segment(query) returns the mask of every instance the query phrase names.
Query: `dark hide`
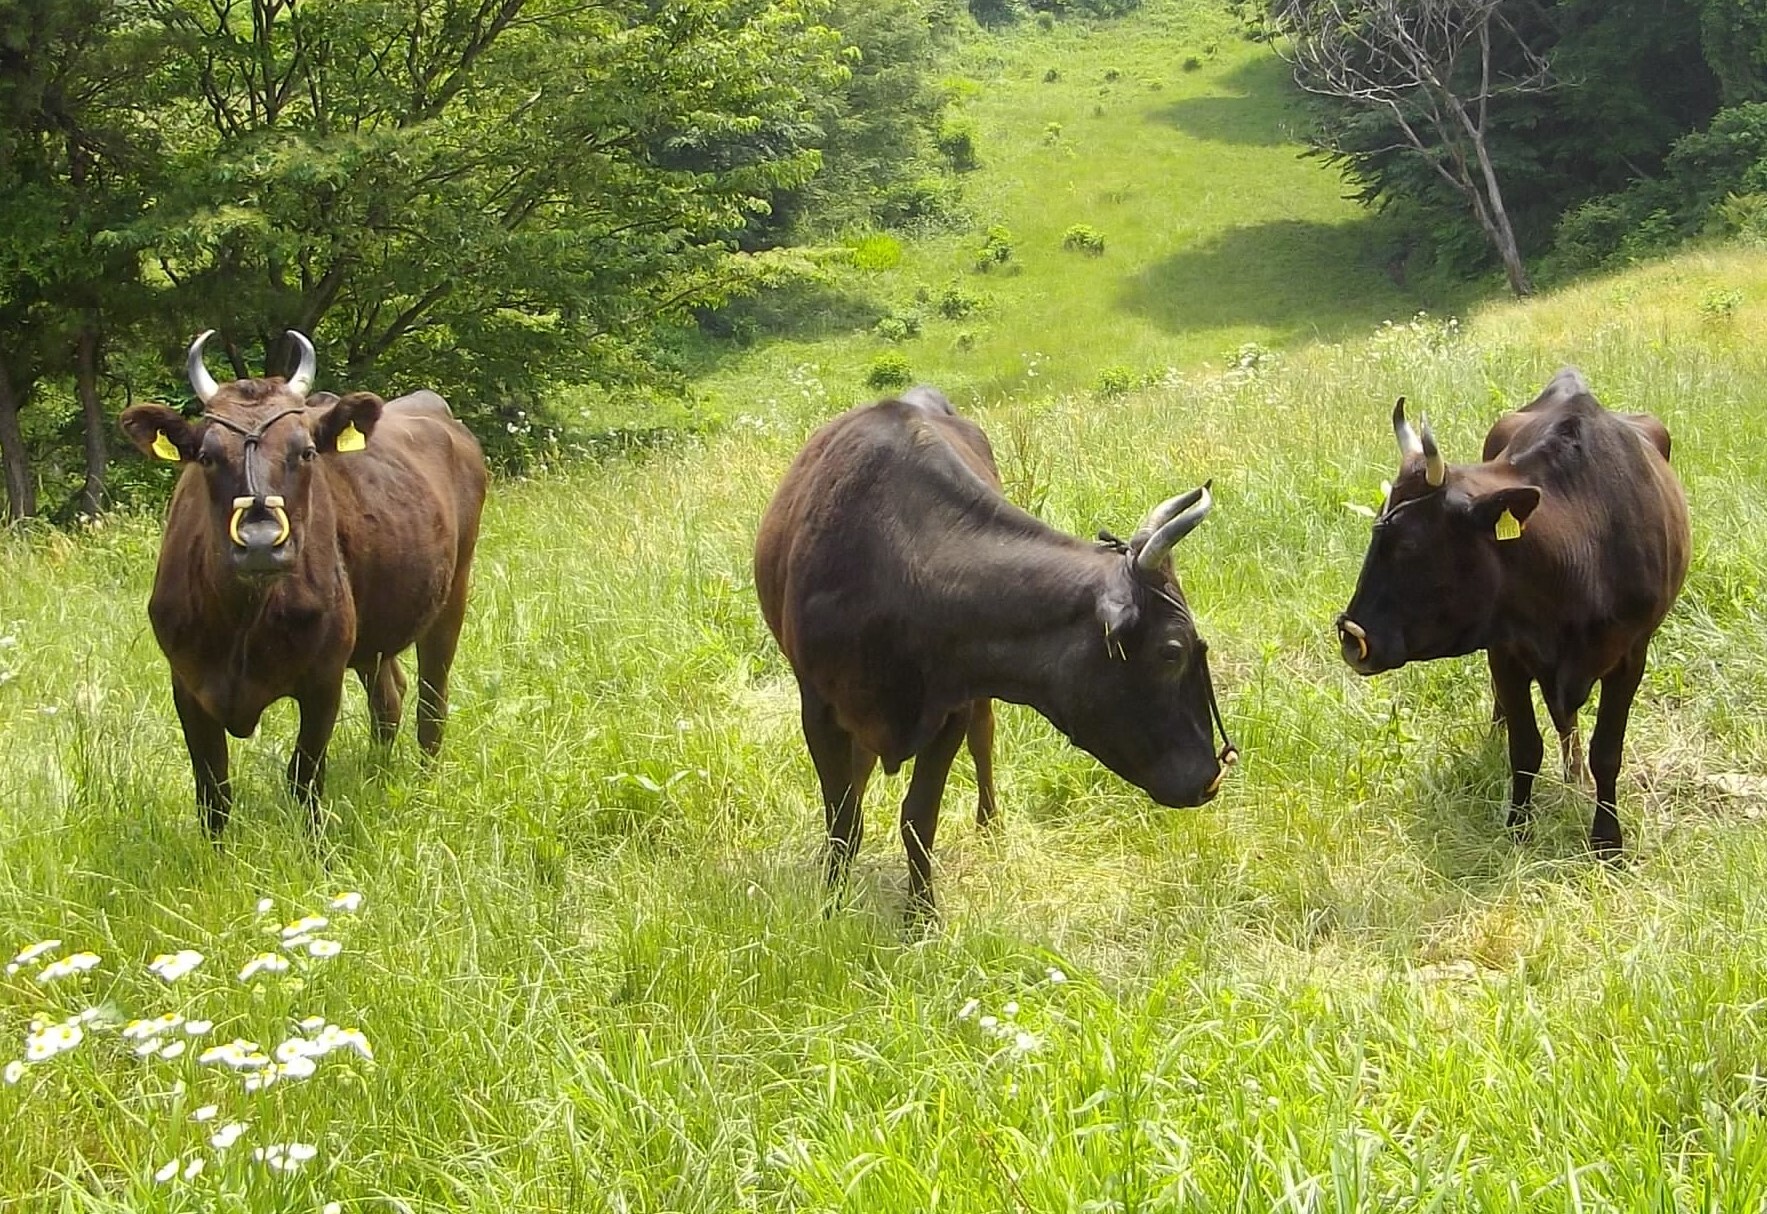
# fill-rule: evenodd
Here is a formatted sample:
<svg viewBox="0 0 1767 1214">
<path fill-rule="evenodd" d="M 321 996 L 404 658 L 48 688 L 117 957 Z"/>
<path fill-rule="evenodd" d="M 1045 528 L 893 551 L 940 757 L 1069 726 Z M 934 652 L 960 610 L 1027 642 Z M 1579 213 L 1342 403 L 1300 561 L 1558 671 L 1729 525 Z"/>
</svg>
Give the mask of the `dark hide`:
<svg viewBox="0 0 1767 1214">
<path fill-rule="evenodd" d="M 1603 686 L 1588 760 L 1597 791 L 1591 843 L 1602 854 L 1618 855 L 1617 777 L 1630 707 L 1645 667 L 1649 641 L 1677 597 L 1688 567 L 1690 542 L 1686 500 L 1668 461 L 1670 442 L 1666 429 L 1652 416 L 1610 413 L 1597 402 L 1579 373 L 1567 367 L 1528 406 L 1499 420 L 1489 432 L 1480 465 L 1448 465 L 1442 486 L 1429 485 L 1425 458 L 1414 451 L 1406 456 L 1370 545 L 1354 597 L 1337 622 L 1345 659 L 1362 674 L 1482 649 L 1487 652 L 1500 718 L 1508 722 L 1512 827 L 1522 828 L 1544 750 L 1530 695 L 1536 681 L 1559 735 L 1568 781 L 1581 779 L 1582 759 L 1576 716 L 1598 681 Z M 1523 531 L 1506 540 L 1505 511 Z"/>
<path fill-rule="evenodd" d="M 1147 527 L 1128 543 L 1091 544 L 1055 531 L 1005 500 L 988 439 L 932 389 L 916 389 L 902 398 L 850 411 L 818 429 L 790 468 L 762 519 L 756 546 L 756 582 L 764 616 L 798 678 L 804 733 L 820 779 L 829 838 L 827 880 L 837 886 L 862 835 L 861 801 L 868 776 L 880 758 L 887 772 L 917 759 L 901 820 L 915 913 L 931 910 L 930 853 L 948 769 L 965 734 L 977 768 L 980 824 L 995 814 L 991 776 L 992 698 L 1032 705 L 1072 740 L 1165 805 L 1198 805 L 1214 795 L 1232 751 L 1214 749 L 1206 647 L 1199 636 L 1163 546 Z M 1200 491 L 1161 506 L 1166 518 L 1203 497 L 1190 526 L 1207 510 L 1206 495 Z M 1136 563 L 1145 547 L 1152 571 Z"/>
</svg>

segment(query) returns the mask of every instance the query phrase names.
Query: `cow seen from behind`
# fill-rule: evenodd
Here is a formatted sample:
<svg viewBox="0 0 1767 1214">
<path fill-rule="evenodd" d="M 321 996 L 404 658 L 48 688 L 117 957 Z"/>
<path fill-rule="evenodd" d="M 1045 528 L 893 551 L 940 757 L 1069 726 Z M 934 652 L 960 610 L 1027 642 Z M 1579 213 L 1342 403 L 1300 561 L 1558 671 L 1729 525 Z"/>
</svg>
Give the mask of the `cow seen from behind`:
<svg viewBox="0 0 1767 1214">
<path fill-rule="evenodd" d="M 1206 485 L 1156 506 L 1130 540 L 1089 543 L 1056 531 L 1005 499 L 988 438 L 935 391 L 920 387 L 898 398 L 846 412 L 815 431 L 786 474 L 761 521 L 754 560 L 762 613 L 797 677 L 803 732 L 820 782 L 828 841 L 826 876 L 831 892 L 841 884 L 861 839 L 863 790 L 878 761 L 890 773 L 915 760 L 899 823 L 908 860 L 910 917 L 933 911 L 930 860 L 946 776 L 966 736 L 979 783 L 978 823 L 994 817 L 992 699 L 1031 705 L 1072 741 L 1165 806 L 1196 806 L 1214 797 L 1235 754 L 1215 703 L 1205 646 L 1172 567 L 1171 551 L 1210 511 Z"/>
<path fill-rule="evenodd" d="M 1405 418 L 1403 397 L 1392 415 L 1402 464 L 1377 522 L 1352 600 L 1336 622 L 1343 658 L 1364 676 L 1419 661 L 1486 650 L 1500 718 L 1506 722 L 1511 773 L 1510 827 L 1523 829 L 1544 750 L 1530 691 L 1536 682 L 1559 737 L 1568 782 L 1580 783 L 1583 763 L 1576 715 L 1598 681 L 1602 688 L 1588 760 L 1597 793 L 1590 843 L 1603 856 L 1618 857 L 1623 841 L 1617 813 L 1617 778 L 1630 710 L 1645 668 L 1649 642 L 1677 597 L 1689 566 L 1689 514 L 1680 484 L 1669 466 L 1670 438 L 1664 426 L 1649 415 L 1612 413 L 1600 405 L 1577 370 L 1561 370 L 1534 401 L 1492 426 L 1479 464 L 1447 465 L 1425 423 L 1415 430 Z"/>
<path fill-rule="evenodd" d="M 309 394 L 317 362 L 309 340 L 289 332 L 302 357 L 294 375 L 216 383 L 203 362 L 204 333 L 188 348 L 188 377 L 204 411 L 195 421 L 162 404 L 137 404 L 121 414 L 121 428 L 142 452 L 184 465 L 170 504 L 149 606 L 152 630 L 171 667 L 173 696 L 191 761 L 202 820 L 218 839 L 231 809 L 227 736 L 249 737 L 270 703 L 292 696 L 301 710 L 297 744 L 288 766 L 289 785 L 317 819 L 327 747 L 336 722 L 345 670 L 355 669 L 367 692 L 376 739 L 393 740 L 407 686 L 396 656 L 415 643 L 418 655 L 418 739 L 431 755 L 441 747 L 448 681 L 466 606 L 468 580 L 488 479 L 478 443 L 436 393 L 421 391 L 386 402 L 368 392 Z"/>
</svg>

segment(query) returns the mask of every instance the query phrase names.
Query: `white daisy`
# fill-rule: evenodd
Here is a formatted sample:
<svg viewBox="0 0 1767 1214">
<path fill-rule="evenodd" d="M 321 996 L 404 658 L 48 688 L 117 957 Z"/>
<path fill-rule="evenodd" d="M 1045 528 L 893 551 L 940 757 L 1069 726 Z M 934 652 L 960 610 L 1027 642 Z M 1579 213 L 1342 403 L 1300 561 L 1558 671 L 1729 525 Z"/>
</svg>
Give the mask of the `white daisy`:
<svg viewBox="0 0 1767 1214">
<path fill-rule="evenodd" d="M 184 1025 L 184 1031 L 188 1036 L 195 1037 L 207 1034 L 213 1027 L 213 1020 L 189 1020 Z"/>
<path fill-rule="evenodd" d="M 199 1107 L 191 1115 L 191 1120 L 199 1123 L 210 1121 L 218 1115 L 218 1105 L 210 1104 Z"/>
<path fill-rule="evenodd" d="M 360 892 L 348 891 L 339 894 L 332 899 L 330 905 L 331 909 L 352 914 L 356 913 L 362 904 L 364 897 Z"/>
<path fill-rule="evenodd" d="M 3 1074 L 4 1082 L 9 1085 L 16 1084 L 23 1076 L 25 1069 L 24 1061 L 16 1059 L 6 1064 Z"/>
<path fill-rule="evenodd" d="M 88 952 L 80 952 L 51 963 L 43 968 L 36 976 L 39 982 L 53 981 L 90 970 L 99 964 L 101 959 L 98 955 Z"/>
<path fill-rule="evenodd" d="M 342 944 L 336 941 L 324 939 L 313 939 L 307 946 L 309 954 L 316 958 L 330 958 L 339 955 L 342 950 Z"/>
<path fill-rule="evenodd" d="M 13 960 L 13 964 L 21 966 L 29 963 L 49 952 L 61 946 L 62 942 L 59 938 L 43 940 L 20 951 Z"/>
<path fill-rule="evenodd" d="M 170 1181 L 180 1170 L 180 1160 L 175 1158 L 157 1170 L 154 1174 L 155 1182 L 164 1183 Z"/>
<path fill-rule="evenodd" d="M 284 925 L 280 933 L 286 941 L 329 926 L 329 921 L 324 915 L 309 915 Z"/>
<path fill-rule="evenodd" d="M 260 972 L 280 973 L 287 970 L 289 966 L 288 960 L 280 955 L 269 953 L 260 953 L 245 964 L 239 972 L 239 981 L 249 981 Z"/>
<path fill-rule="evenodd" d="M 187 1181 L 192 1180 L 201 1173 L 206 1165 L 206 1159 L 200 1156 L 192 1158 L 183 1171 L 183 1179 Z"/>
<path fill-rule="evenodd" d="M 268 897 L 264 897 L 259 900 L 256 907 L 258 915 L 268 915 L 274 910 L 274 900 Z"/>
<path fill-rule="evenodd" d="M 216 1150 L 226 1150 L 236 1143 L 248 1128 L 248 1123 L 236 1122 L 231 1122 L 223 1125 L 210 1137 L 209 1141 L 212 1148 Z"/>
<path fill-rule="evenodd" d="M 185 1053 L 188 1043 L 183 1040 L 173 1040 L 162 1047 L 159 1052 L 161 1058 L 168 1060 L 176 1059 Z"/>
<path fill-rule="evenodd" d="M 314 1032 L 324 1028 L 327 1022 L 323 1016 L 311 1016 L 300 1020 L 297 1026 L 304 1032 Z"/>
<path fill-rule="evenodd" d="M 959 1019 L 967 1019 L 978 1011 L 980 1005 L 978 999 L 971 998 L 962 1006 L 957 1014 Z"/>
<path fill-rule="evenodd" d="M 200 966 L 204 960 L 203 954 L 194 950 L 185 949 L 173 954 L 159 954 L 148 965 L 149 970 L 157 974 L 168 984 L 178 981 Z"/>
</svg>

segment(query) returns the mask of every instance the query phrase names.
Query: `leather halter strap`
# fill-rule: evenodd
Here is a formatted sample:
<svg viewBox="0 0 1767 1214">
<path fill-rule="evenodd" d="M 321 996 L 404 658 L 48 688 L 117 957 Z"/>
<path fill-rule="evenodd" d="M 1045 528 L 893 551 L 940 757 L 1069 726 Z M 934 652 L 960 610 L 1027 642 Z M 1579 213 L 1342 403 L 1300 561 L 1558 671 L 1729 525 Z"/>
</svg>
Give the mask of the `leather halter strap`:
<svg viewBox="0 0 1767 1214">
<path fill-rule="evenodd" d="M 259 444 L 269 428 L 284 417 L 304 412 L 304 406 L 283 409 L 250 429 L 220 415 L 205 411 L 200 416 L 242 437 L 244 445 L 244 469 L 247 494 L 258 504 L 263 504 L 266 496 L 262 490 L 257 472 L 257 466 L 254 456 L 259 455 Z"/>
</svg>

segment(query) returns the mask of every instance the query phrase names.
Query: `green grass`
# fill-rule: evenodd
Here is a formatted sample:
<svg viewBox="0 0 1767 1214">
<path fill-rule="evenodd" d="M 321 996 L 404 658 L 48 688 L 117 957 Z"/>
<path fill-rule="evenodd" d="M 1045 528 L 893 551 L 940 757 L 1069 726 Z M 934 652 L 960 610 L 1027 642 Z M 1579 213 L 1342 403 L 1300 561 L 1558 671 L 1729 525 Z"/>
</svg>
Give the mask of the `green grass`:
<svg viewBox="0 0 1767 1214">
<path fill-rule="evenodd" d="M 1303 154 L 1306 117 L 1282 65 L 1266 47 L 1243 40 L 1236 24 L 1214 0 L 1150 0 L 1144 11 L 1111 22 L 1062 21 L 1046 32 L 1027 20 L 1004 33 L 977 33 L 960 47 L 951 67 L 956 116 L 975 127 L 981 167 L 964 176 L 965 229 L 905 241 L 900 262 L 883 269 L 846 272 L 819 297 L 764 308 L 755 347 L 716 366 L 698 382 L 706 397 L 736 413 L 793 392 L 787 381 L 842 401 L 863 394 L 863 366 L 880 351 L 901 350 L 919 377 L 988 402 L 1094 387 L 1102 369 L 1121 366 L 1146 379 L 1209 362 L 1219 366 L 1245 343 L 1281 348 L 1363 332 L 1380 321 L 1456 306 L 1471 294 L 1466 287 L 1396 286 L 1384 267 L 1398 245 L 1389 224 L 1352 203 L 1334 169 Z M 880 315 L 918 309 L 926 319 L 920 336 L 895 345 L 869 332 Z M 974 267 L 988 228 L 999 225 L 1012 235 L 1012 260 L 984 273 Z M 945 319 L 930 305 L 953 284 L 984 302 L 976 315 Z M 1094 228 L 1105 240 L 1099 256 L 1064 248 L 1063 235 L 1076 224 Z"/>
<path fill-rule="evenodd" d="M 1019 707 L 1000 714 L 1001 832 L 984 838 L 967 819 L 974 787 L 960 759 L 935 855 L 945 923 L 925 938 L 902 933 L 904 860 L 891 828 L 905 778 L 876 781 L 851 906 L 827 920 L 819 912 L 820 816 L 789 675 L 760 622 L 748 571 L 753 528 L 768 494 L 825 403 L 785 404 L 713 438 L 627 462 L 494 488 L 443 760 L 426 768 L 408 734 L 377 756 L 354 687 L 332 749 L 330 828 L 315 847 L 279 773 L 294 730 L 288 704 L 234 751 L 238 808 L 224 852 L 202 839 L 163 668 L 144 619 L 158 520 L 123 516 L 83 534 L 0 535 L 0 950 L 52 936 L 103 957 L 90 974 L 42 987 L 25 970 L 0 979 L 0 1063 L 21 1053 L 31 1020 L 100 1007 L 112 1021 L 176 1010 L 271 1048 L 308 1014 L 365 1031 L 376 1058 L 325 1058 L 316 1076 L 255 1093 L 194 1058 L 137 1060 L 110 1027 L 0 1089 L 0 1209 L 38 1210 L 625 1210 L 1758 1209 L 1767 1196 L 1761 984 L 1767 949 L 1762 567 L 1767 563 L 1767 360 L 1752 336 L 1767 317 L 1767 254 L 1713 251 L 1444 325 L 1407 324 L 1112 401 L 1053 394 L 982 409 L 1014 497 L 1065 530 L 1126 529 L 1160 497 L 1212 475 L 1219 506 L 1179 555 L 1244 764 L 1207 810 L 1160 811 Z M 1616 871 L 1586 857 L 1589 806 L 1544 780 L 1535 841 L 1518 847 L 1501 830 L 1505 777 L 1476 657 L 1358 681 L 1337 658 L 1329 621 L 1348 596 L 1368 532 L 1345 502 L 1368 502 L 1395 460 L 1386 412 L 1401 391 L 1430 416 L 1450 458 L 1467 459 L 1500 409 L 1525 400 L 1562 361 L 1579 362 L 1608 404 L 1664 417 L 1694 509 L 1696 560 L 1635 708 L 1620 803 L 1634 862 Z M 351 888 L 367 902 L 326 931 L 345 952 L 243 985 L 234 975 L 273 927 Z M 302 1171 L 274 1175 L 249 1150 L 294 1140 L 319 1149 Z M 150 957 L 189 946 L 209 960 L 173 987 L 146 972 Z M 208 1158 L 194 1182 L 154 1183 L 156 1168 Z M 230 1118 L 251 1126 L 224 1154 L 203 1141 Z M 1714 289 L 1739 293 L 1727 316 L 1700 305 Z"/>
</svg>

